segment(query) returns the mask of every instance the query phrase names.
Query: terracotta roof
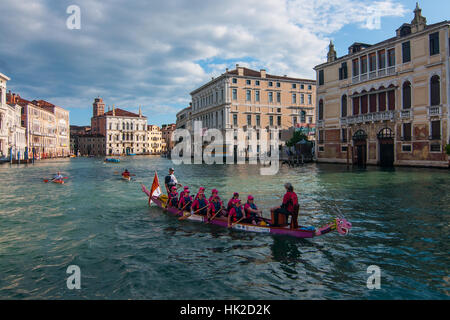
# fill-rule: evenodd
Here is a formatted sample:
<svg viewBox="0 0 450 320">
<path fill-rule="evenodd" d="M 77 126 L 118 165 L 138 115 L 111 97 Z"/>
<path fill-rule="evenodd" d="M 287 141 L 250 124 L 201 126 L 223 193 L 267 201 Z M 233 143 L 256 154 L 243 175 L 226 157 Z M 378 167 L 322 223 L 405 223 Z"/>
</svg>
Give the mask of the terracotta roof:
<svg viewBox="0 0 450 320">
<path fill-rule="evenodd" d="M 139 115 L 135 113 L 124 110 L 119 108 L 114 108 L 115 116 L 122 117 L 139 117 Z M 113 116 L 113 111 L 111 110 L 109 111 L 104 113 L 104 115 L 111 116 Z"/>
</svg>

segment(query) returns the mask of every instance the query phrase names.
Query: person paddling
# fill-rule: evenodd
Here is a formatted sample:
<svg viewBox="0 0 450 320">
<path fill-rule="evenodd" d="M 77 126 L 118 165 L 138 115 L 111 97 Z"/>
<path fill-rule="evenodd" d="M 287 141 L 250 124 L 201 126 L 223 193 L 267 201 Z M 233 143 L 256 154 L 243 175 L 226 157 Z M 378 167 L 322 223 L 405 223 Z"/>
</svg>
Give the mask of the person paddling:
<svg viewBox="0 0 450 320">
<path fill-rule="evenodd" d="M 169 173 L 165 178 L 165 185 L 167 193 L 168 194 L 169 194 L 172 188 L 178 184 L 178 182 L 174 174 L 174 168 L 169 168 Z"/>
<path fill-rule="evenodd" d="M 220 198 L 217 196 L 213 196 L 215 197 L 210 198 L 207 215 L 209 221 L 212 217 L 219 217 L 223 215 L 222 204 L 219 200 Z"/>
<path fill-rule="evenodd" d="M 234 223 L 240 221 L 244 218 L 244 209 L 241 203 L 241 200 L 239 199 L 235 199 L 233 202 L 233 204 L 231 210 L 229 211 L 228 218 L 228 227 L 231 227 L 233 222 Z"/>
<path fill-rule="evenodd" d="M 289 215 L 294 215 L 295 206 L 298 206 L 298 199 L 297 195 L 294 191 L 293 187 L 290 183 L 286 183 L 284 186 L 286 190 L 286 194 L 284 195 L 282 205 L 271 209 L 271 216 L 272 220 L 271 221 L 270 226 L 279 226 L 278 221 L 279 223 L 279 214 L 284 214 L 286 223 Z"/>
<path fill-rule="evenodd" d="M 218 190 L 216 189 L 212 189 L 211 195 L 209 199 L 209 202 L 211 202 L 215 196 L 222 206 L 223 203 L 219 195 L 218 194 Z"/>
<path fill-rule="evenodd" d="M 190 189 L 189 188 L 188 186 L 184 186 L 183 191 L 180 192 L 180 200 L 184 195 L 186 190 Z"/>
<path fill-rule="evenodd" d="M 197 194 L 197 199 L 195 200 L 194 201 L 192 205 L 192 211 L 196 212 L 196 214 L 202 215 L 206 215 L 208 210 L 208 201 L 207 201 L 203 192 L 201 192 Z"/>
<path fill-rule="evenodd" d="M 238 199 L 239 197 L 239 193 L 235 192 L 234 192 L 233 196 L 229 201 L 227 207 L 227 212 L 229 212 L 233 206 L 234 201 Z"/>
<path fill-rule="evenodd" d="M 168 203 L 170 207 L 177 207 L 178 201 L 178 195 L 176 187 L 174 186 L 169 194 Z"/>
<path fill-rule="evenodd" d="M 131 177 L 130 176 L 130 173 L 126 168 L 122 174 L 122 177 L 127 178 Z"/>
<path fill-rule="evenodd" d="M 52 180 L 53 181 L 59 181 L 64 179 L 64 177 L 60 174 L 59 170 Z"/>
<path fill-rule="evenodd" d="M 258 209 L 254 202 L 254 198 L 251 194 L 250 196 L 249 194 L 247 202 L 244 207 L 244 209 L 246 216 L 246 222 L 256 225 L 258 220 L 259 221 L 262 217 L 262 210 Z"/>
<path fill-rule="evenodd" d="M 190 192 L 189 190 L 185 190 L 182 199 L 180 196 L 180 200 L 178 204 L 178 209 L 180 210 L 182 209 L 186 211 L 191 211 L 192 199 L 191 195 L 190 197 Z"/>
</svg>

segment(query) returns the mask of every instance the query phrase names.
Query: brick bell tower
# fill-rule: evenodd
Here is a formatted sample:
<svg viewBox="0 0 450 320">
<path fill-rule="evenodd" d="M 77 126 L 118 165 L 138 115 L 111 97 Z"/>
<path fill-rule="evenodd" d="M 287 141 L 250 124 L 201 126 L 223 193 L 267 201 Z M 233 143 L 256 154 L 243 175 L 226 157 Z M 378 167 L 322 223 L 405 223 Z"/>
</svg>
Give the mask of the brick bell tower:
<svg viewBox="0 0 450 320">
<path fill-rule="evenodd" d="M 98 97 L 94 99 L 93 108 L 93 117 L 101 116 L 104 115 L 105 105 L 103 102 L 102 98 Z"/>
</svg>

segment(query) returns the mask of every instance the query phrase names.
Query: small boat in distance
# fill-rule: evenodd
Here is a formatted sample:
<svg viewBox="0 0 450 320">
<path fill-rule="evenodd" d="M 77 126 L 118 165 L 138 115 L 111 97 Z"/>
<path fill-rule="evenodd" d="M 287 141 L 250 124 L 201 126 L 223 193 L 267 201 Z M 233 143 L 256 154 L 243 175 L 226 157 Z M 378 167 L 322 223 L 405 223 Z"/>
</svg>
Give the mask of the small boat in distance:
<svg viewBox="0 0 450 320">
<path fill-rule="evenodd" d="M 120 159 L 111 158 L 107 158 L 103 161 L 105 162 L 118 163 L 120 162 Z"/>
</svg>

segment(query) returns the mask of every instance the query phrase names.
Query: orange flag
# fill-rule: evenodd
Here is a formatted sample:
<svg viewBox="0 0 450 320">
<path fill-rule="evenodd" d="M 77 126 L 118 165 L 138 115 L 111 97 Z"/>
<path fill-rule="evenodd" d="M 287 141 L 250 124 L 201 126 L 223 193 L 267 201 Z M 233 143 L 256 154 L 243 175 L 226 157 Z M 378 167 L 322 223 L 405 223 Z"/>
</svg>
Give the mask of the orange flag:
<svg viewBox="0 0 450 320">
<path fill-rule="evenodd" d="M 158 177 L 157 174 L 156 170 L 152 185 L 149 198 L 149 205 L 150 205 L 152 201 L 152 197 L 159 197 L 157 196 L 161 195 L 161 190 Z"/>
</svg>

